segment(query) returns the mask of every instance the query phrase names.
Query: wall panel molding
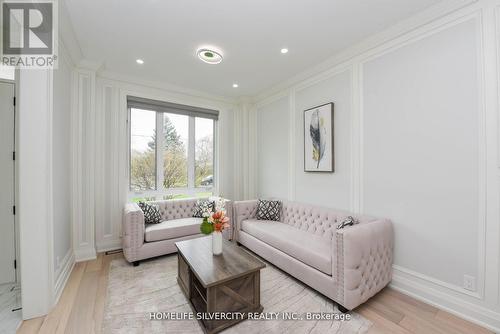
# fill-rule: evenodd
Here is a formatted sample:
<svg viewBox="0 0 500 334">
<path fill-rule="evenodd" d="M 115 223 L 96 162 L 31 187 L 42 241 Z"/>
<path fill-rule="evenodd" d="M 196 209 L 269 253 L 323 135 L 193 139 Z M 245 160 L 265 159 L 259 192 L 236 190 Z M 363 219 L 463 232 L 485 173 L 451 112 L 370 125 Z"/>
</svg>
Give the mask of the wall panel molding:
<svg viewBox="0 0 500 334">
<path fill-rule="evenodd" d="M 477 157 L 479 174 L 478 179 L 479 190 L 477 195 L 478 211 L 478 256 L 477 260 L 478 266 L 477 293 L 471 292 L 460 286 L 454 285 L 454 290 L 479 299 L 484 299 L 485 265 L 486 241 L 486 162 L 486 131 L 485 116 L 484 71 L 483 58 L 484 58 L 481 11 L 476 10 L 472 13 L 465 15 L 427 31 L 421 35 L 404 41 L 397 45 L 393 45 L 389 48 L 382 47 L 361 58 L 359 63 L 360 67 L 360 79 L 363 83 L 363 68 L 369 62 L 398 50 L 404 47 L 466 22 L 471 21 L 476 22 L 477 38 L 479 45 L 477 52 L 478 56 L 478 79 L 476 83 L 479 93 L 479 148 L 479 152 Z M 365 168 L 363 156 L 364 130 L 364 106 L 362 88 L 360 84 L 360 121 L 359 125 L 361 142 L 360 149 L 361 153 L 360 158 L 360 201 L 360 212 L 364 214 L 364 181 L 363 177 Z M 437 279 L 429 278 L 429 282 L 440 285 L 444 288 L 450 288 L 450 284 L 441 281 Z M 397 267 L 399 271 L 405 271 L 406 274 L 411 275 L 414 271 L 401 267 Z M 420 279 L 427 276 L 423 275 L 414 277 Z"/>
<path fill-rule="evenodd" d="M 295 175 L 296 171 L 295 164 L 295 160 L 297 159 L 295 150 L 296 150 L 297 141 L 295 129 L 296 129 L 296 106 L 295 99 L 296 95 L 296 91 L 293 87 L 289 92 L 289 97 L 288 101 L 289 105 L 289 120 L 288 118 L 289 126 L 289 133 L 288 137 L 289 141 L 288 154 L 288 200 L 294 201 L 296 196 L 296 184 Z"/>
<path fill-rule="evenodd" d="M 496 1 L 491 4 L 492 8 L 483 8 L 483 18 L 485 66 L 485 88 L 486 116 L 485 120 L 486 126 L 486 145 L 488 149 L 487 154 L 487 158 L 490 163 L 487 164 L 487 192 L 486 196 L 488 203 L 487 211 L 486 244 L 486 278 L 485 285 L 487 293 L 486 296 L 487 301 L 495 304 L 500 311 L 500 224 L 498 224 L 500 218 L 500 106 L 500 2 Z M 496 177 L 496 184 L 490 180 Z"/>
<path fill-rule="evenodd" d="M 121 213 L 119 187 L 119 173 L 113 172 L 119 170 L 119 139 L 117 135 L 117 129 L 119 129 L 119 97 L 118 90 L 114 85 L 97 80 L 96 89 L 97 122 L 98 130 L 97 138 L 98 142 L 97 149 L 98 159 L 97 157 L 96 189 L 99 189 L 96 193 L 96 247 L 99 252 L 117 249 L 121 248 Z"/>
<path fill-rule="evenodd" d="M 463 1 L 459 6 L 409 30 L 402 27 L 398 33 L 391 29 L 394 37 L 389 39 L 380 38 L 384 42 L 372 44 L 372 42 L 357 46 L 357 52 L 351 50 L 350 56 L 339 58 L 329 66 L 319 71 L 314 69 L 304 78 L 291 80 L 266 91 L 255 98 L 256 105 L 260 107 L 287 96 L 290 104 L 290 115 L 295 115 L 295 98 L 298 91 L 316 84 L 345 69 L 350 69 L 352 73 L 351 162 L 351 205 L 352 211 L 362 213 L 364 209 L 363 197 L 365 180 L 363 180 L 364 160 L 363 154 L 364 132 L 364 104 L 363 97 L 364 67 L 367 62 L 390 53 L 466 22 L 474 21 L 477 34 L 477 79 L 476 86 L 478 90 L 478 169 L 478 188 L 475 199 L 478 206 L 477 215 L 477 291 L 473 292 L 466 290 L 461 286 L 454 284 L 395 265 L 392 286 L 400 291 L 496 331 L 500 331 L 500 238 L 500 168 L 500 1 L 496 0 Z M 289 137 L 289 168 L 295 166 L 295 154 L 292 149 L 296 124 L 290 122 Z M 289 199 L 295 199 L 293 171 L 289 171 Z"/>
<path fill-rule="evenodd" d="M 452 293 L 457 294 L 466 295 L 473 298 L 479 299 L 483 298 L 480 293 L 469 291 L 461 287 L 435 278 L 395 264 L 394 263 L 393 269 L 396 280 L 400 277 L 404 276 L 407 280 L 410 279 L 421 282 L 424 282 L 431 286 L 435 288 L 438 287 L 441 289 L 445 289 L 448 293 Z"/>
<path fill-rule="evenodd" d="M 54 286 L 54 300 L 53 305 L 57 304 L 64 289 L 72 271 L 74 267 L 75 261 L 74 251 L 71 248 L 61 262 L 61 269 L 55 273 L 55 278 L 56 278 Z"/>
<path fill-rule="evenodd" d="M 20 242 L 20 249 L 21 293 L 23 305 L 22 315 L 23 319 L 29 319 L 47 314 L 52 304 L 54 296 L 54 258 L 53 221 L 53 196 L 52 192 L 53 170 L 53 139 L 52 135 L 53 113 L 53 70 L 44 69 L 35 71 L 27 70 L 19 70 L 19 93 L 17 146 L 19 163 L 17 167 L 18 185 L 18 199 L 19 205 L 18 214 Z"/>
<path fill-rule="evenodd" d="M 241 112 L 242 114 L 241 107 L 238 106 L 235 111 L 233 119 L 233 125 L 235 130 L 234 141 L 234 145 L 233 170 L 234 168 L 233 177 L 233 188 L 234 200 L 242 200 L 242 181 L 241 183 L 242 177 L 241 159 L 242 149 L 242 144 L 241 135 L 236 135 L 241 133 Z"/>
<path fill-rule="evenodd" d="M 344 64 L 333 68 L 322 75 L 312 78 L 290 89 L 290 123 L 289 136 L 294 138 L 290 142 L 293 147 L 289 162 L 289 168 L 292 173 L 291 186 L 293 200 L 301 201 L 319 201 L 319 205 L 345 210 L 351 210 L 353 206 L 352 164 L 353 158 L 351 149 L 352 143 L 353 86 L 352 65 Z M 303 119 L 303 111 L 310 108 L 330 102 L 334 102 L 334 138 L 335 172 L 331 174 L 327 173 L 303 173 L 303 153 L 299 148 L 303 147 L 304 140 Z M 318 191 L 313 191 L 308 187 L 313 187 Z"/>
<path fill-rule="evenodd" d="M 95 161 L 96 157 L 95 106 L 95 72 L 83 69 L 77 69 L 74 73 L 75 98 L 73 116 L 73 167 L 73 244 L 76 262 L 92 259 L 96 257 L 94 230 L 95 232 L 95 203 L 94 199 L 95 191 Z"/>
<path fill-rule="evenodd" d="M 187 95 L 176 91 L 168 91 L 160 88 L 119 80 L 84 70 L 82 76 L 92 74 L 95 96 L 95 115 L 92 126 L 95 130 L 95 142 L 90 144 L 94 153 L 95 161 L 93 165 L 95 170 L 94 181 L 93 215 L 94 219 L 93 227 L 95 234 L 93 247 L 88 247 L 82 250 L 79 258 L 90 258 L 96 250 L 100 252 L 121 248 L 121 234 L 122 214 L 125 203 L 129 200 L 128 181 L 128 166 L 129 162 L 128 151 L 128 120 L 127 99 L 128 95 L 219 110 L 222 114 L 216 135 L 224 138 L 229 127 L 234 125 L 226 123 L 224 117 L 228 113 L 233 113 L 236 106 L 217 100 L 213 100 L 198 96 Z M 232 151 L 228 156 L 226 144 L 219 141 L 216 153 L 220 158 L 218 168 L 223 171 L 231 168 L 233 163 Z M 232 178 L 223 184 L 229 185 L 228 194 L 232 197 L 233 187 L 239 186 Z M 76 230 L 83 228 L 85 233 L 90 232 L 90 226 L 75 225 Z M 229 142 L 232 138 L 225 138 Z"/>
<path fill-rule="evenodd" d="M 495 49 L 494 52 L 495 56 L 496 72 L 496 88 L 495 93 L 496 91 L 497 109 L 497 121 L 496 121 L 498 133 L 500 133 L 500 93 L 499 89 L 500 85 L 500 7 L 498 4 L 494 9 L 494 32 L 493 34 L 495 42 L 494 45 Z M 497 139 L 497 167 L 500 168 L 500 134 Z M 500 301 L 500 294 L 499 299 Z"/>
<path fill-rule="evenodd" d="M 441 285 L 435 286 L 429 280 L 417 278 L 415 275 L 406 275 L 394 268 L 393 279 L 390 285 L 394 289 L 419 300 L 467 320 L 487 328 L 495 332 L 500 332 L 500 312 L 493 309 L 487 304 L 479 304 L 472 300 L 465 299 L 461 293 L 456 294 L 452 291 L 445 291 Z"/>
<path fill-rule="evenodd" d="M 359 63 L 353 63 L 351 71 L 351 94 L 352 100 L 351 129 L 351 139 L 350 143 L 351 153 L 351 210 L 355 213 L 361 213 L 362 203 L 362 170 L 361 166 L 362 162 L 361 146 L 363 142 L 362 131 L 361 132 L 362 116 L 361 109 L 363 92 L 362 91 L 362 83 L 363 81 L 362 68 Z"/>
</svg>

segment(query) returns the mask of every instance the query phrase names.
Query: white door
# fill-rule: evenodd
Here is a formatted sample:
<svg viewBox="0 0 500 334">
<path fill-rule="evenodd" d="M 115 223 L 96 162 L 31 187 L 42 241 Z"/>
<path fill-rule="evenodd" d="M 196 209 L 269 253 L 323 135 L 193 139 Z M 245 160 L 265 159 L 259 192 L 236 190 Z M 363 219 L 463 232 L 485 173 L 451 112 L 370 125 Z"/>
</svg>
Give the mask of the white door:
<svg viewBox="0 0 500 334">
<path fill-rule="evenodd" d="M 12 282 L 15 282 L 16 276 L 14 265 L 15 257 L 15 230 L 14 201 L 15 195 L 14 191 L 15 169 L 14 158 L 13 154 L 15 145 L 15 131 L 14 83 L 0 82 L 0 183 L 1 187 L 0 196 L 0 284 Z"/>
</svg>

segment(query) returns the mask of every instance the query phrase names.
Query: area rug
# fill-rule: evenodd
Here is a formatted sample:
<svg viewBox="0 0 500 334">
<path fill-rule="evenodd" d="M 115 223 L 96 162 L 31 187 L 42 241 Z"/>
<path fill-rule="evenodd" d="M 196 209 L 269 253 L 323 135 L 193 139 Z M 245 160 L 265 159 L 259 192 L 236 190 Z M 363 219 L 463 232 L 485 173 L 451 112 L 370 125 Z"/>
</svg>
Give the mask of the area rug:
<svg viewBox="0 0 500 334">
<path fill-rule="evenodd" d="M 188 313 L 192 311 L 188 302 L 177 283 L 177 255 L 171 255 L 143 262 L 138 267 L 134 267 L 121 258 L 111 261 L 102 331 L 106 334 L 159 333 L 204 333 L 196 320 L 150 320 L 151 312 L 169 312 Z M 303 314 L 307 312 L 331 314 L 339 312 L 333 302 L 270 264 L 266 262 L 267 266 L 261 272 L 261 301 L 265 312 Z M 282 318 L 270 320 L 246 320 L 223 331 L 224 334 L 269 333 L 366 333 L 371 326 L 371 322 L 352 311 L 350 320 L 286 320 Z"/>
</svg>

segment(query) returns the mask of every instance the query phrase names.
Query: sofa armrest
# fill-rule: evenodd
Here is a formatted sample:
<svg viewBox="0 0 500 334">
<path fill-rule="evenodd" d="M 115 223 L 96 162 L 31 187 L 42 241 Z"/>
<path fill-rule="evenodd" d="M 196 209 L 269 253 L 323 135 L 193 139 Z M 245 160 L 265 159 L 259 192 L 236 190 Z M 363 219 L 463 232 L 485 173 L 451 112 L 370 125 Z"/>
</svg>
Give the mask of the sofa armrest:
<svg viewBox="0 0 500 334">
<path fill-rule="evenodd" d="M 224 208 L 226 212 L 226 216 L 230 219 L 230 228 L 223 231 L 223 236 L 228 240 L 232 240 L 234 237 L 234 231 L 235 229 L 233 225 L 234 224 L 233 211 L 233 201 L 230 200 L 225 198 L 220 198 L 225 201 L 224 202 Z"/>
<path fill-rule="evenodd" d="M 235 201 L 233 204 L 233 215 L 234 231 L 233 236 L 236 241 L 238 241 L 238 234 L 241 228 L 242 221 L 256 217 L 257 206 L 258 200 L 248 200 L 246 201 Z"/>
<path fill-rule="evenodd" d="M 367 300 L 387 285 L 392 280 L 393 244 L 394 240 L 392 222 L 385 219 L 377 220 L 352 226 L 336 231 L 333 253 L 334 272 L 338 286 L 337 301 L 349 310 L 353 309 Z"/>
<path fill-rule="evenodd" d="M 132 262 L 137 261 L 139 248 L 144 244 L 144 237 L 145 229 L 144 216 L 143 212 L 136 203 L 127 203 L 124 210 L 123 223 L 123 233 L 122 246 L 124 255 L 128 262 Z"/>
</svg>

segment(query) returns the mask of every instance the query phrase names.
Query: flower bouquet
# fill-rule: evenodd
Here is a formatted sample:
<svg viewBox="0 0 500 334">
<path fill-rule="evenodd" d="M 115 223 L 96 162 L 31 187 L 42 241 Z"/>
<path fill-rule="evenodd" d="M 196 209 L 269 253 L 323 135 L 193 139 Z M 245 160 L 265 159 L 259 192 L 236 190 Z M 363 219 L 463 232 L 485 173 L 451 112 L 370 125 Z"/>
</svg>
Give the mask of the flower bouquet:
<svg viewBox="0 0 500 334">
<path fill-rule="evenodd" d="M 229 223 L 229 217 L 227 217 L 224 210 L 220 210 L 208 215 L 208 217 L 204 215 L 203 223 L 200 226 L 200 230 L 202 233 L 207 235 L 212 234 L 212 250 L 214 255 L 218 255 L 222 253 L 222 231 L 230 226 Z"/>
</svg>

